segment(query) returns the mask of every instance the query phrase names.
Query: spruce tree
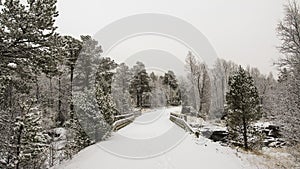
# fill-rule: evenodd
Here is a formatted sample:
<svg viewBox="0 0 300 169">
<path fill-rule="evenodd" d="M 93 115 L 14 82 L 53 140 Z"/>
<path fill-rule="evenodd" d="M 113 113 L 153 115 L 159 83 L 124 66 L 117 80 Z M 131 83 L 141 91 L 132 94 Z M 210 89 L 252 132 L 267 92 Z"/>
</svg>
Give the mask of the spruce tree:
<svg viewBox="0 0 300 169">
<path fill-rule="evenodd" d="M 229 130 L 230 134 L 230 138 L 240 142 L 239 138 L 243 137 L 242 138 L 243 142 L 242 143 L 245 149 L 249 149 L 250 148 L 248 143 L 249 139 L 248 140 L 249 134 L 249 129 L 251 124 L 261 118 L 259 99 L 257 89 L 254 85 L 253 78 L 240 66 L 237 72 L 230 76 L 228 84 L 229 84 L 229 90 L 226 94 L 227 107 L 226 107 L 228 115 L 227 118 L 227 123 Z"/>
</svg>

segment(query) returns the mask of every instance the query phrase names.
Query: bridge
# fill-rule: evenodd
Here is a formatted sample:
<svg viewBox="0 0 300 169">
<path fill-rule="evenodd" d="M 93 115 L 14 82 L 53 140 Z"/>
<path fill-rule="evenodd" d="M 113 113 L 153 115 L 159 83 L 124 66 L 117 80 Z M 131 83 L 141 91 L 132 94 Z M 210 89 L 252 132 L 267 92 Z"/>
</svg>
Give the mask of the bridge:
<svg viewBox="0 0 300 169">
<path fill-rule="evenodd" d="M 202 137 L 198 138 L 192 133 L 196 132 L 185 123 L 184 118 L 172 113 L 180 111 L 181 107 L 174 107 L 170 108 L 164 108 L 142 113 L 139 117 L 128 115 L 124 117 L 117 117 L 118 124 L 115 124 L 115 132 L 113 132 L 112 137 L 107 140 L 88 147 L 80 152 L 71 160 L 61 165 L 59 168 L 74 169 L 95 169 L 99 168 L 108 169 L 192 169 L 197 169 L 201 168 L 208 169 L 219 169 L 226 168 L 231 169 L 252 168 L 250 165 L 236 156 L 236 152 L 232 149 L 227 147 L 223 147 L 216 143 Z M 129 120 L 134 120 L 130 124 Z"/>
</svg>

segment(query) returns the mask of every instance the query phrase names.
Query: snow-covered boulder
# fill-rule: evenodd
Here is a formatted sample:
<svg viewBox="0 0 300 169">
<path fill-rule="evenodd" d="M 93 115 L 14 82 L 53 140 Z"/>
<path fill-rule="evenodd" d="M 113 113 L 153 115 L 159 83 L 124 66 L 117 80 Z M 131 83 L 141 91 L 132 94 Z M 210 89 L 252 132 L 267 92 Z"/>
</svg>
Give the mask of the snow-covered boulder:
<svg viewBox="0 0 300 169">
<path fill-rule="evenodd" d="M 14 69 L 17 68 L 17 64 L 15 63 L 9 63 L 7 66 Z"/>
<path fill-rule="evenodd" d="M 273 124 L 269 122 L 257 122 L 259 123 L 255 123 L 254 126 L 257 130 L 265 134 L 264 145 L 268 147 L 281 147 L 285 145 L 287 143 L 282 138 L 280 126 L 278 125 Z"/>
<path fill-rule="evenodd" d="M 224 127 L 213 125 L 208 125 L 204 126 L 204 127 L 200 129 L 200 131 L 203 136 L 216 142 L 219 141 L 223 142 L 227 142 L 228 131 L 226 127 Z"/>
</svg>

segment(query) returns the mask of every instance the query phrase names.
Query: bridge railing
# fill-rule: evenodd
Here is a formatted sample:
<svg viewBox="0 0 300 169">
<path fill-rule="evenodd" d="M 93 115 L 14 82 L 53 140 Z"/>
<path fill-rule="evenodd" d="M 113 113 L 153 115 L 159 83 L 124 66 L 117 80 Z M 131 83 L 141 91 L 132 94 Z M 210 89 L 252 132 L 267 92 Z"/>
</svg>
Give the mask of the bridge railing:
<svg viewBox="0 0 300 169">
<path fill-rule="evenodd" d="M 189 132 L 196 135 L 198 138 L 199 134 L 198 131 L 197 131 L 190 126 L 187 122 L 187 120 L 186 122 L 187 116 L 182 114 L 170 113 L 170 120 L 180 127 Z"/>
<path fill-rule="evenodd" d="M 114 121 L 116 121 L 130 117 L 134 115 L 134 113 L 127 113 L 129 114 L 125 114 L 114 116 Z"/>
<path fill-rule="evenodd" d="M 115 131 L 119 130 L 124 127 L 131 123 L 135 118 L 141 115 L 141 112 L 133 112 L 135 113 L 131 113 L 115 116 L 114 118 L 114 122 L 112 126 L 113 131 Z"/>
</svg>

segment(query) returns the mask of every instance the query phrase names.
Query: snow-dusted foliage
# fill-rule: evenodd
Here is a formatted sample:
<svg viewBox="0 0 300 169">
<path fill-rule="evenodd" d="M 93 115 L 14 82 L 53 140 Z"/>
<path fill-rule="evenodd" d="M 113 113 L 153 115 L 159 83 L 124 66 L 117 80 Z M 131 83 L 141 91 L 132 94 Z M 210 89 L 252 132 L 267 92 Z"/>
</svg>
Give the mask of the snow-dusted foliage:
<svg viewBox="0 0 300 169">
<path fill-rule="evenodd" d="M 230 135 L 230 139 L 237 141 L 240 141 L 239 137 L 243 138 L 241 143 L 244 147 L 246 149 L 252 148 L 249 144 L 250 139 L 256 138 L 250 133 L 249 126 L 251 126 L 251 123 L 261 118 L 260 106 L 259 101 L 259 96 L 252 77 L 240 66 L 238 71 L 232 75 L 229 79 L 229 90 L 226 94 L 226 99 L 227 107 L 226 105 L 227 117 L 227 123 Z"/>
<path fill-rule="evenodd" d="M 200 113 L 199 116 L 203 117 L 201 118 L 206 118 L 208 115 L 210 110 L 211 104 L 211 80 L 209 75 L 209 71 L 205 64 L 200 62 L 196 58 L 191 52 L 189 52 L 186 58 L 186 68 L 188 72 L 188 78 L 190 82 L 191 86 L 190 90 L 189 92 L 193 95 L 192 98 L 189 103 L 192 106 Z"/>
<path fill-rule="evenodd" d="M 78 58 L 76 62 L 76 68 L 74 71 L 74 77 L 73 90 L 77 91 L 79 90 L 84 91 L 85 88 L 90 89 L 92 88 L 95 82 L 96 74 L 98 65 L 100 61 L 100 56 L 102 52 L 102 49 L 100 45 L 98 45 L 98 42 L 88 35 L 84 36 L 81 36 L 82 43 L 82 47 L 79 54 Z"/>
<path fill-rule="evenodd" d="M 135 102 L 136 107 L 147 107 L 150 105 L 150 101 L 149 97 L 142 97 L 146 95 L 144 94 L 151 91 L 151 89 L 149 83 L 150 82 L 150 78 L 145 68 L 145 65 L 141 62 L 137 62 L 135 66 L 132 68 L 133 76 L 131 79 L 130 84 L 130 88 L 129 93 L 130 91 L 131 96 Z"/>
<path fill-rule="evenodd" d="M 106 94 L 103 92 L 101 87 L 97 87 L 95 93 L 96 97 L 96 101 L 100 112 L 103 116 L 106 123 L 111 126 L 113 123 L 113 118 L 116 114 L 117 116 L 117 112 L 115 104 L 113 101 L 112 96 L 111 98 L 110 94 Z"/>
<path fill-rule="evenodd" d="M 18 156 L 16 165 L 23 166 L 20 168 L 42 168 L 46 158 L 46 151 L 48 148 L 48 136 L 45 132 L 41 125 L 42 121 L 41 120 L 41 114 L 38 107 L 30 108 L 22 115 L 17 117 L 16 120 L 14 130 L 15 133 L 14 136 L 16 152 Z"/>
<path fill-rule="evenodd" d="M 96 78 L 95 80 L 98 87 L 101 87 L 104 94 L 111 94 L 112 90 L 111 91 L 112 85 L 113 77 L 115 73 L 115 68 L 116 70 L 117 64 L 111 58 L 107 57 L 101 57 L 97 66 L 98 66 L 97 69 Z"/>
<path fill-rule="evenodd" d="M 113 75 L 112 90 L 112 96 L 118 110 L 121 114 L 124 114 L 129 112 L 133 108 L 132 106 L 130 94 L 129 92 L 130 82 L 131 76 L 132 78 L 131 72 L 129 68 L 125 63 L 121 63 L 116 70 L 116 72 L 114 76 Z"/>
<path fill-rule="evenodd" d="M 1 71 L 0 78 L 0 110 L 1 108 L 0 121 L 1 134 L 0 151 L 0 168 L 44 168 L 43 164 L 45 160 L 45 152 L 48 147 L 47 136 L 45 132 L 48 127 L 42 124 L 46 120 L 43 118 L 44 110 L 44 102 L 42 102 L 41 93 L 38 81 L 41 74 L 47 74 L 57 72 L 58 54 L 58 47 L 55 45 L 59 36 L 55 32 L 56 28 L 54 25 L 55 17 L 59 16 L 56 8 L 56 0 L 45 0 L 35 1 L 31 0 L 25 1 L 11 0 L 3 0 L 1 5 L 0 18 L 0 54 L 1 58 L 0 67 Z"/>
<path fill-rule="evenodd" d="M 86 91 L 76 93 L 74 96 L 74 101 L 76 113 L 79 122 L 83 129 L 93 142 L 97 142 L 102 140 L 106 138 L 106 137 L 110 131 L 110 123 L 106 122 L 107 119 L 104 118 L 106 114 L 113 115 L 114 107 L 112 107 L 110 103 L 109 105 L 109 100 L 104 100 L 106 97 L 102 94 L 104 93 L 100 91 L 96 93 L 94 91 L 88 90 L 84 90 Z"/>
<path fill-rule="evenodd" d="M 280 140 L 281 136 L 295 147 L 292 153 L 299 164 L 299 153 L 294 151 L 299 150 L 300 128 L 300 16 L 299 7 L 295 0 L 291 2 L 285 8 L 285 18 L 278 24 L 277 31 L 282 44 L 278 47 L 284 56 L 277 62 L 280 72 L 276 80 L 271 73 L 267 76 L 260 73 L 258 69 L 249 66 L 246 71 L 239 67 L 233 62 L 220 59 L 215 63 L 214 68 L 210 69 L 190 52 L 186 58 L 186 65 L 187 75 L 178 79 L 173 71 L 169 70 L 162 74 L 148 73 L 145 64 L 139 61 L 131 69 L 123 63 L 119 65 L 109 57 L 101 57 L 102 51 L 101 45 L 89 35 L 81 36 L 80 41 L 70 36 L 63 36 L 56 33 L 55 19 L 58 15 L 56 6 L 57 0 L 0 0 L 0 142 L 0 168 L 17 169 L 31 169 L 48 168 L 56 165 L 63 161 L 71 158 L 77 153 L 86 147 L 104 140 L 111 136 L 112 126 L 117 119 L 128 118 L 118 121 L 123 127 L 143 113 L 137 111 L 137 109 L 184 105 L 182 111 L 192 115 L 193 126 L 201 128 L 212 120 L 225 126 L 226 121 L 230 136 L 228 141 L 239 145 L 243 144 L 246 149 L 261 145 L 256 143 L 261 140 L 263 135 L 251 124 L 261 117 L 263 121 L 271 121 L 284 132 L 276 128 L 280 136 L 272 140 Z M 173 125 L 169 119 L 170 112 L 177 111 L 181 107 L 170 108 L 167 114 L 162 114 L 163 120 L 158 120 L 159 125 L 152 127 L 141 132 L 139 128 L 134 128 L 138 134 L 158 134 L 164 127 Z M 188 144 L 184 144 L 190 150 L 196 149 L 189 138 Z M 190 160 L 190 156 L 186 156 L 183 151 L 181 159 Z M 267 134 L 265 140 L 274 145 L 270 139 Z M 147 151 L 154 149 L 145 146 Z M 160 129 L 155 132 L 151 129 Z M 175 129 L 178 133 L 183 131 Z M 108 159 L 107 164 L 112 163 Z"/>
<path fill-rule="evenodd" d="M 2 132 L 2 134 L 5 134 L 1 143 L 1 159 L 0 168 L 42 168 L 47 156 L 46 152 L 48 148 L 48 136 L 43 128 L 41 124 L 42 122 L 40 108 L 36 105 L 30 100 L 21 103 L 20 107 L 12 110 L 19 113 L 16 117 L 12 118 L 8 116 L 7 112 L 1 111 L 1 118 L 2 120 L 0 124 L 1 128 L 7 130 Z"/>
<path fill-rule="evenodd" d="M 278 36 L 282 43 L 279 47 L 280 51 L 284 56 L 277 62 L 281 69 L 281 75 L 279 83 L 279 91 L 283 98 L 280 98 L 279 103 L 281 106 L 287 108 L 277 113 L 278 117 L 278 120 L 284 124 L 286 129 L 286 134 L 289 139 L 293 142 L 299 142 L 300 136 L 300 131 L 299 133 L 300 125 L 299 121 L 300 117 L 300 49 L 300 37 L 300 26 L 300 9 L 299 4 L 295 1 L 290 1 L 285 7 L 285 16 L 279 24 L 277 28 Z M 282 100 L 285 98 L 287 100 Z"/>
<path fill-rule="evenodd" d="M 94 90 L 87 90 L 76 92 L 74 95 L 74 99 L 75 111 L 74 118 L 69 121 L 67 125 L 69 129 L 67 144 L 65 148 L 65 154 L 68 158 L 72 158 L 72 156 L 82 149 L 94 143 L 104 140 L 109 137 L 112 129 L 113 117 L 116 111 L 115 105 L 109 95 L 104 94 L 101 87 Z"/>
<path fill-rule="evenodd" d="M 229 76 L 235 72 L 238 68 L 238 65 L 231 61 L 227 61 L 223 59 L 217 59 L 212 70 L 211 71 L 211 102 L 210 117 L 213 118 L 219 118 L 225 115 L 224 112 L 224 105 L 226 101 L 225 95 L 228 90 L 228 84 Z"/>
<path fill-rule="evenodd" d="M 173 71 L 169 70 L 169 71 L 165 73 L 161 80 L 162 80 L 163 87 L 166 89 L 164 90 L 167 95 L 167 101 L 168 105 L 180 105 L 181 101 L 180 95 L 180 91 L 178 87 L 178 82 L 175 73 Z"/>
<path fill-rule="evenodd" d="M 162 107 L 167 105 L 167 94 L 165 90 L 165 88 L 163 84 L 163 78 L 160 78 L 154 74 L 154 72 L 153 71 L 150 75 L 150 85 L 152 90 L 151 91 L 151 107 L 155 108 L 158 107 Z"/>
</svg>

